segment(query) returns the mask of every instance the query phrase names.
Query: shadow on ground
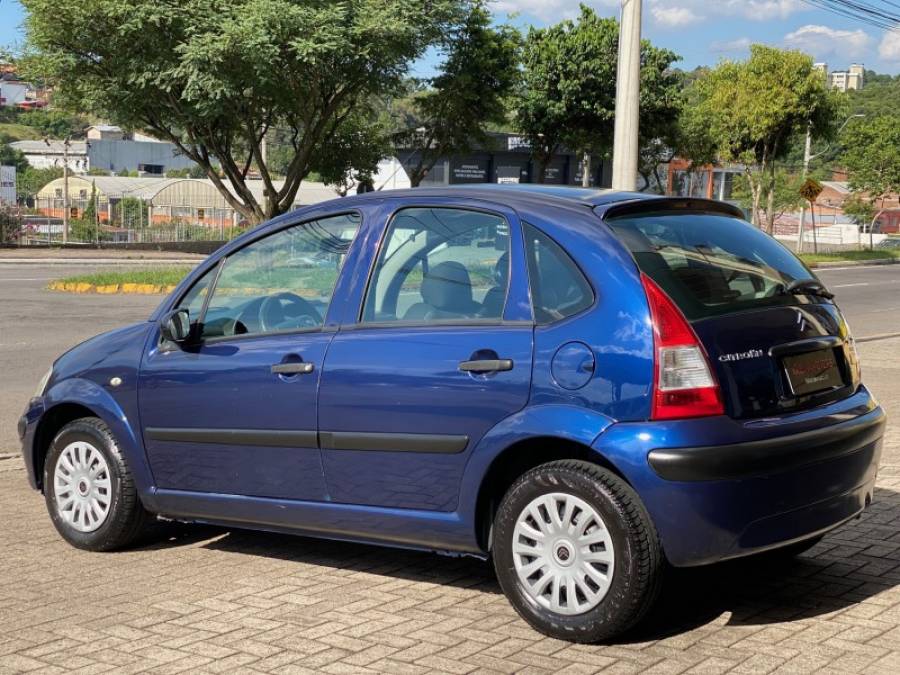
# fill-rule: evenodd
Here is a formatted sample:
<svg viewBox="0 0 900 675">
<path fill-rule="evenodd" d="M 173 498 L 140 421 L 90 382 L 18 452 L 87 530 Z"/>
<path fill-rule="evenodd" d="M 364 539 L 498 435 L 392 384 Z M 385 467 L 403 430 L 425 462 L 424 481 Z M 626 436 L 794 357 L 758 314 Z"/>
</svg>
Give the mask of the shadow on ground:
<svg viewBox="0 0 900 675">
<path fill-rule="evenodd" d="M 728 625 L 756 625 L 805 619 L 847 608 L 900 583 L 900 560 L 867 553 L 877 546 L 897 558 L 897 525 L 900 521 L 900 493 L 877 488 L 874 505 L 858 518 L 825 537 L 821 543 L 794 559 L 780 559 L 774 555 L 758 556 L 697 568 L 667 570 L 662 594 L 642 622 L 617 641 L 622 644 L 656 640 L 698 628 L 729 612 Z M 270 533 L 195 525 L 164 524 L 146 548 L 165 548 L 175 546 L 202 546 L 206 549 L 266 557 L 396 578 L 466 588 L 479 592 L 497 594 L 501 592 L 490 563 L 470 558 L 450 558 L 428 553 Z"/>
</svg>

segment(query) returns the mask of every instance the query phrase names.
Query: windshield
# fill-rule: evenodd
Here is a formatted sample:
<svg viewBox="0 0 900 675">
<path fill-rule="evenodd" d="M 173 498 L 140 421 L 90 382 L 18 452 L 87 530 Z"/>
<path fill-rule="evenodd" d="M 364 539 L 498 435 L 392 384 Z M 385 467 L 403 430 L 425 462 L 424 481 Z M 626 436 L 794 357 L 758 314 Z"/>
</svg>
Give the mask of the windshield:
<svg viewBox="0 0 900 675">
<path fill-rule="evenodd" d="M 607 223 L 632 252 L 640 269 L 662 287 L 690 320 L 766 306 L 800 303 L 797 297 L 784 291 L 792 281 L 816 279 L 799 260 L 776 240 L 739 218 L 709 213 L 660 211 L 656 213 L 643 213 L 638 216 L 608 219 Z"/>
</svg>

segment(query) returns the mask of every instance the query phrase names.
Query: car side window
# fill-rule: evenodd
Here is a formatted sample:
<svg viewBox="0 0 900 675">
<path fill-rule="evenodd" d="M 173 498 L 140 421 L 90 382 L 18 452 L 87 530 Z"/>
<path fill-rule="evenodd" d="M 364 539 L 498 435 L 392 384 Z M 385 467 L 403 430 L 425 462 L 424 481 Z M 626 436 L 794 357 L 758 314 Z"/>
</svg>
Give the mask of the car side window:
<svg viewBox="0 0 900 675">
<path fill-rule="evenodd" d="M 417 207 L 400 210 L 389 224 L 369 286 L 363 310 L 363 322 L 411 322 L 422 323 L 478 320 L 485 321 L 501 321 L 509 283 L 509 227 L 505 219 L 496 215 L 466 209 Z"/>
<path fill-rule="evenodd" d="M 281 230 L 241 248 L 227 257 L 216 282 L 203 319 L 201 337 L 208 338 L 237 335 L 270 333 L 321 328 L 324 320 L 341 267 L 359 228 L 360 216 L 351 213 L 310 221 Z"/>
<path fill-rule="evenodd" d="M 529 224 L 525 223 L 524 228 L 528 269 L 535 320 L 539 324 L 549 324 L 579 313 L 593 304 L 594 297 L 592 287 L 569 255 L 558 244 L 545 234 Z"/>
<path fill-rule="evenodd" d="M 210 286 L 215 278 L 219 265 L 214 265 L 198 280 L 182 298 L 176 307 L 179 309 L 188 309 L 191 322 L 199 320 L 204 303 L 209 292 Z"/>
</svg>

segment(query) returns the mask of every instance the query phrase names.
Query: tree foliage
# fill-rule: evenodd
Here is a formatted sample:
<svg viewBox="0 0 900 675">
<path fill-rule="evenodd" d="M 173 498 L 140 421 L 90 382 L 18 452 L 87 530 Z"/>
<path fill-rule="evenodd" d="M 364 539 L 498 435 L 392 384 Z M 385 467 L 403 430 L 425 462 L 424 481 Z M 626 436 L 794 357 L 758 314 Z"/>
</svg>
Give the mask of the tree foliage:
<svg viewBox="0 0 900 675">
<path fill-rule="evenodd" d="M 706 163 L 713 159 L 744 164 L 746 177 L 751 196 L 750 206 L 754 223 L 771 232 L 777 212 L 775 200 L 777 192 L 776 163 L 788 153 L 791 139 L 809 128 L 814 137 L 824 138 L 832 135 L 840 103 L 836 95 L 827 90 L 821 74 L 813 68 L 812 58 L 800 52 L 786 51 L 761 45 L 752 45 L 749 60 L 742 62 L 724 61 L 696 81 L 691 92 L 693 103 L 685 108 L 685 127 L 695 140 L 695 152 L 689 157 L 697 163 Z"/>
<path fill-rule="evenodd" d="M 102 116 L 126 128 L 144 129 L 161 139 L 173 142 L 183 154 L 202 166 L 228 203 L 252 223 L 290 209 L 302 179 L 325 163 L 328 172 L 335 173 L 334 159 L 322 151 L 328 140 L 353 138 L 357 149 L 374 139 L 359 136 L 372 97 L 397 88 L 412 62 L 459 20 L 466 0 L 347 0 L 339 3 L 290 0 L 183 0 L 177 3 L 154 0 L 22 0 L 28 12 L 26 27 L 31 48 L 31 71 L 56 85 L 57 102 Z M 276 183 L 262 154 L 261 140 L 269 128 L 287 129 L 292 155 L 282 183 Z M 266 198 L 258 203 L 246 182 L 253 168 L 264 181 Z M 342 169 L 349 170 L 351 157 L 344 156 Z"/>
<path fill-rule="evenodd" d="M 874 198 L 880 198 L 889 194 L 900 192 L 900 116 L 884 115 L 876 117 L 859 119 L 852 122 L 847 126 L 842 136 L 844 151 L 842 160 L 847 168 L 850 188 L 855 192 L 867 192 Z"/>
<path fill-rule="evenodd" d="M 800 191 L 805 180 L 799 172 L 792 172 L 782 168 L 777 168 L 773 180 L 763 182 L 761 200 L 768 203 L 770 192 L 772 193 L 773 222 L 780 216 L 786 213 L 795 211 L 804 205 L 804 199 Z M 747 175 L 739 175 L 734 182 L 732 196 L 743 209 L 751 209 L 753 202 L 753 193 Z"/>
<path fill-rule="evenodd" d="M 10 137 L 0 133 L 0 165 L 7 166 L 14 166 L 19 174 L 25 171 L 29 165 L 23 153 L 12 147 L 9 143 L 13 141 Z"/>
<path fill-rule="evenodd" d="M 523 85 L 517 108 L 517 127 L 530 141 L 538 167 L 538 180 L 542 182 L 548 165 L 563 146 L 605 157 L 611 152 L 614 127 L 618 38 L 619 28 L 616 19 L 601 17 L 592 9 L 582 4 L 578 20 L 568 20 L 543 28 L 530 28 L 523 49 Z M 679 109 L 678 77 L 670 67 L 679 57 L 669 50 L 657 48 L 644 39 L 641 45 L 640 133 L 642 146 L 672 133 Z"/>
<path fill-rule="evenodd" d="M 441 156 L 469 153 L 476 146 L 488 144 L 487 130 L 491 124 L 503 124 L 506 120 L 506 100 L 517 84 L 521 34 L 509 25 L 492 26 L 490 12 L 480 2 L 474 5 L 460 26 L 452 32 L 443 47 L 444 59 L 438 75 L 427 82 L 426 88 L 413 96 L 411 109 L 399 139 L 407 147 L 417 150 L 418 161 L 410 172 L 411 185 L 418 186 Z"/>
</svg>

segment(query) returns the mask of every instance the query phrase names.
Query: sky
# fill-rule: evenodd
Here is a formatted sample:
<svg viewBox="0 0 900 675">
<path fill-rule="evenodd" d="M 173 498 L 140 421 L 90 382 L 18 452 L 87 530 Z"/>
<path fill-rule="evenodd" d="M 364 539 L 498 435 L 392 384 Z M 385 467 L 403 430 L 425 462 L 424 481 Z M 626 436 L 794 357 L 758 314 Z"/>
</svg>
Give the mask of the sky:
<svg viewBox="0 0 900 675">
<path fill-rule="evenodd" d="M 852 63 L 862 63 L 868 68 L 881 73 L 900 74 L 900 28 L 885 31 L 813 7 L 802 0 L 643 0 L 643 36 L 657 45 L 671 49 L 682 56 L 681 68 L 690 69 L 700 65 L 714 65 L 723 58 L 738 59 L 747 56 L 749 44 L 756 43 L 799 49 L 810 54 L 817 61 L 826 62 L 831 70 L 844 70 Z M 578 15 L 578 0 L 491 0 L 492 9 L 501 21 L 512 15 L 513 24 L 542 26 Z M 0 46 L 13 47 L 22 43 L 23 10 L 16 0 L 0 0 Z M 584 0 L 588 4 L 607 16 L 617 16 L 620 0 Z M 430 70 L 427 62 L 417 66 L 416 71 Z"/>
</svg>

